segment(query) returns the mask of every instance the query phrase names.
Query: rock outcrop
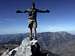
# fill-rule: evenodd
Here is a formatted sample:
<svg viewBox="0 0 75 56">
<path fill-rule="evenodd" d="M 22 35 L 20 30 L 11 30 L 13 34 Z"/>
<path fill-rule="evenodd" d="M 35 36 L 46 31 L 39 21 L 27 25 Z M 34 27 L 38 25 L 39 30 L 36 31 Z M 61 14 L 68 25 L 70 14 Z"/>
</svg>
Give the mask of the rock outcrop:
<svg viewBox="0 0 75 56">
<path fill-rule="evenodd" d="M 20 46 L 15 48 L 16 49 L 8 50 L 1 55 L 4 56 L 59 56 L 57 55 L 52 53 L 46 50 L 41 50 L 41 48 L 38 42 L 39 41 L 34 39 L 31 41 L 28 39 L 30 38 L 25 38 L 22 42 Z"/>
</svg>

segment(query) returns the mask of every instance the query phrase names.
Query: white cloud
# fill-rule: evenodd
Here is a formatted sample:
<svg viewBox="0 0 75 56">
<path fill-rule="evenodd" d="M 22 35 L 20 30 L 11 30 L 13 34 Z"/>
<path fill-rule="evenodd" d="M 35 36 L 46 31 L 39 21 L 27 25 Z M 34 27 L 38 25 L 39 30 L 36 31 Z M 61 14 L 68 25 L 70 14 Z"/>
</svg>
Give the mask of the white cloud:
<svg viewBox="0 0 75 56">
<path fill-rule="evenodd" d="M 47 30 L 48 29 L 47 31 L 55 32 L 58 31 L 69 31 L 73 30 L 73 27 L 65 26 L 48 26 Z"/>
</svg>

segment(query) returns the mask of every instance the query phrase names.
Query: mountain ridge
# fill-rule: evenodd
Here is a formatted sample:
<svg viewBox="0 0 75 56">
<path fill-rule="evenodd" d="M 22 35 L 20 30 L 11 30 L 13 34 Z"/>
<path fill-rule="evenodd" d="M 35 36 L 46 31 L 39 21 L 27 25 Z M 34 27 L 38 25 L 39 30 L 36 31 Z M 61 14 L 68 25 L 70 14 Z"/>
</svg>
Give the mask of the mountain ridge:
<svg viewBox="0 0 75 56">
<path fill-rule="evenodd" d="M 18 34 L 10 34 L 0 35 L 0 44 L 3 43 L 1 44 L 6 43 L 7 43 L 11 41 L 16 41 L 14 42 L 18 41 L 19 42 L 20 41 L 21 42 L 24 38 L 29 36 L 29 33 L 25 33 L 25 34 L 20 33 Z M 56 35 L 60 37 L 62 37 L 62 35 L 64 39 L 64 35 L 64 34 L 69 35 L 72 37 L 73 36 L 75 36 L 75 35 L 69 34 L 71 33 L 63 32 L 41 32 L 43 33 L 38 33 L 37 35 L 38 39 L 40 37 L 45 37 L 43 38 L 47 37 L 59 38 L 54 35 Z M 55 36 L 56 37 L 54 37 L 54 36 Z"/>
<path fill-rule="evenodd" d="M 75 52 L 75 35 L 72 35 L 72 34 L 66 32 L 43 32 L 43 33 L 38 33 L 37 36 L 38 37 L 38 41 L 41 47 L 42 47 L 42 49 L 45 49 L 53 53 L 59 54 L 60 56 L 75 56 L 75 53 L 74 52 Z M 23 39 L 28 36 L 28 34 L 25 35 L 24 33 L 23 35 L 16 35 L 14 38 L 13 36 L 9 36 L 9 37 L 7 37 L 8 38 L 11 37 L 10 39 L 2 39 L 2 40 L 11 40 L 8 42 L 11 43 L 10 41 L 12 40 L 12 42 L 14 42 L 15 43 L 16 41 L 15 41 L 17 38 L 18 42 L 20 43 Z M 4 38 L 6 38 L 6 36 Z M 11 38 L 13 38 L 11 39 Z M 1 40 L 1 39 L 0 40 Z M 12 39 L 13 39 L 13 40 Z"/>
</svg>

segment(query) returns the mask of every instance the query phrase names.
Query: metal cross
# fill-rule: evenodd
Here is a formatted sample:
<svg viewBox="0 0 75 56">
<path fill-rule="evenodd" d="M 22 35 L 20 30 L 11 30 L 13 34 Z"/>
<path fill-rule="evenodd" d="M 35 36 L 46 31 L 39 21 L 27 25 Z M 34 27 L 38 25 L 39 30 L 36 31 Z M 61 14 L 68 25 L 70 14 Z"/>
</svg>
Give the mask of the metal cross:
<svg viewBox="0 0 75 56">
<path fill-rule="evenodd" d="M 32 0 L 32 7 L 25 10 L 26 11 L 17 10 L 16 13 L 28 13 L 28 17 L 29 21 L 28 19 L 29 23 L 28 27 L 30 30 L 30 37 L 29 35 L 31 41 L 33 38 L 36 39 L 37 39 L 36 32 L 37 34 L 36 30 L 37 26 L 37 21 L 36 16 L 37 18 L 37 12 L 42 13 L 49 13 L 49 10 L 43 9 L 42 10 L 35 7 L 35 2 L 36 1 Z M 32 33 L 34 32 L 34 37 L 32 37 Z"/>
</svg>

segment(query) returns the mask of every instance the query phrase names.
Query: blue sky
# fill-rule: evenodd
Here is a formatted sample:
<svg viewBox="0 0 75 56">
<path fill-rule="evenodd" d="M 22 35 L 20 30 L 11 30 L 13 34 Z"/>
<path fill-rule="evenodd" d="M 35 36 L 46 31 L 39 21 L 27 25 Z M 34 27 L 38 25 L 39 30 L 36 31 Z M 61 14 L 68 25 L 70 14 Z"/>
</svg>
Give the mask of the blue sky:
<svg viewBox="0 0 75 56">
<path fill-rule="evenodd" d="M 66 31 L 70 32 L 75 31 L 75 25 L 74 27 L 75 23 L 75 0 L 36 0 L 36 7 L 40 9 L 44 9 L 42 8 L 49 9 L 50 11 L 50 13 L 38 13 L 37 16 L 38 26 L 37 31 L 40 32 L 48 32 L 52 31 L 50 32 L 61 31 Z M 26 9 L 31 7 L 32 3 L 32 1 L 30 0 L 0 0 L 0 34 L 7 34 L 20 33 L 24 33 L 29 32 L 28 27 L 28 20 L 27 16 L 28 18 L 27 14 L 16 14 L 16 9 L 19 9 L 23 11 Z"/>
</svg>

